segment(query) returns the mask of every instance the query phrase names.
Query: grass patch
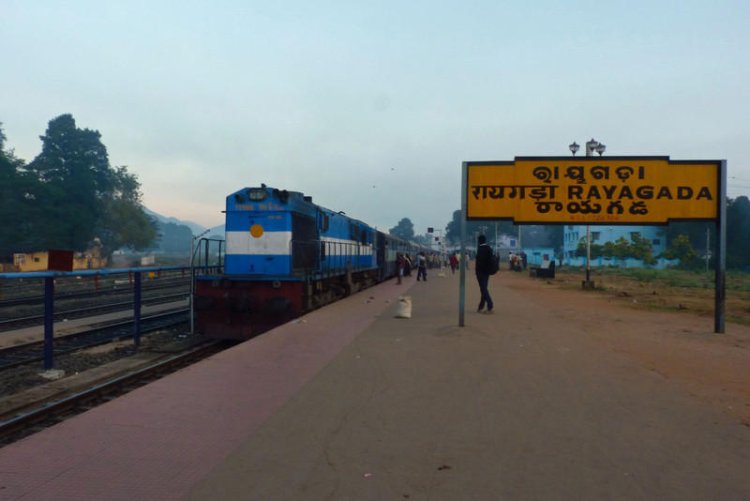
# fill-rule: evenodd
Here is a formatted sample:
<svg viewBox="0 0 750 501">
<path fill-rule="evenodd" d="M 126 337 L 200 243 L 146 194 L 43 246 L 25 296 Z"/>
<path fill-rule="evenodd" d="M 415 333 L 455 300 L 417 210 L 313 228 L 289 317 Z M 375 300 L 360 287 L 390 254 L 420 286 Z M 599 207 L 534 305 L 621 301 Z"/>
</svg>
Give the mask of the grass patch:
<svg viewBox="0 0 750 501">
<path fill-rule="evenodd" d="M 595 283 L 597 291 L 639 309 L 687 312 L 703 316 L 713 316 L 715 307 L 715 275 L 713 271 L 690 271 L 670 269 L 664 270 L 629 268 L 596 268 L 591 270 L 591 278 Z M 750 325 L 750 273 L 738 271 L 731 271 L 726 274 L 726 297 L 725 301 L 727 321 Z M 585 274 L 585 269 L 565 267 L 560 269 L 556 283 L 564 288 L 580 288 L 580 283 Z"/>
</svg>

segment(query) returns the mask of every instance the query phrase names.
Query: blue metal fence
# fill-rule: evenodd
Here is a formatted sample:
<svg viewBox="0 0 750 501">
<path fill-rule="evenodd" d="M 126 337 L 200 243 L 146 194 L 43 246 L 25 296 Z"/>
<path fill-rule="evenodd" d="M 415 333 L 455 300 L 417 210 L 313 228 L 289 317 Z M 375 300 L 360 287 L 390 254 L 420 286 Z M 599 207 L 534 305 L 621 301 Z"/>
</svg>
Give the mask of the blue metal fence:
<svg viewBox="0 0 750 501">
<path fill-rule="evenodd" d="M 136 347 L 140 346 L 141 326 L 141 313 L 142 299 L 141 294 L 143 273 L 152 274 L 154 278 L 160 277 L 164 272 L 179 271 L 184 277 L 189 277 L 191 272 L 212 273 L 217 273 L 221 270 L 216 266 L 191 267 L 177 266 L 155 267 L 121 268 L 87 270 L 79 270 L 68 272 L 55 271 L 33 272 L 20 272 L 0 273 L 0 292 L 4 287 L 6 281 L 39 280 L 43 281 L 44 308 L 44 370 L 53 369 L 54 363 L 54 325 L 55 287 L 56 279 L 74 277 L 92 277 L 94 281 L 94 287 L 98 291 L 100 277 L 127 275 L 129 283 L 133 285 L 133 316 L 134 320 L 133 333 L 133 339 Z"/>
</svg>

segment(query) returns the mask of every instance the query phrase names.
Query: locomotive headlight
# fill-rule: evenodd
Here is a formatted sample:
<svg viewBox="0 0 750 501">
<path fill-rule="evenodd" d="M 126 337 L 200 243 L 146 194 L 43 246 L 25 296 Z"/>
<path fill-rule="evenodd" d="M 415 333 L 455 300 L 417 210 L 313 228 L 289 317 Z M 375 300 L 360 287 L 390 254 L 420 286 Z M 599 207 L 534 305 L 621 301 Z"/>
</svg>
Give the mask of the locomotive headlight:
<svg viewBox="0 0 750 501">
<path fill-rule="evenodd" d="M 266 199 L 268 195 L 267 191 L 263 188 L 252 188 L 247 190 L 247 194 L 250 201 L 261 201 Z"/>
<path fill-rule="evenodd" d="M 264 230 L 262 226 L 259 224 L 253 224 L 250 228 L 250 234 L 255 238 L 259 238 L 264 234 Z"/>
</svg>

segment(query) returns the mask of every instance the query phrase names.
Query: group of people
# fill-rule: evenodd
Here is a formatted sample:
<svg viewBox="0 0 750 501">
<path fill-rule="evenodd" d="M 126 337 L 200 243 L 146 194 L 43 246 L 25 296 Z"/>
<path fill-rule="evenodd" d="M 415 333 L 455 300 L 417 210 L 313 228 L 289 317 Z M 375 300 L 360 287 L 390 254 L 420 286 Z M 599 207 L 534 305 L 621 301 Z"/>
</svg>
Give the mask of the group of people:
<svg viewBox="0 0 750 501">
<path fill-rule="evenodd" d="M 440 258 L 436 255 L 427 256 L 425 252 L 419 251 L 416 256 L 417 281 L 427 281 L 427 268 L 440 267 Z M 397 284 L 401 284 L 404 276 L 411 276 L 411 270 L 415 264 L 411 257 L 407 254 L 399 252 L 396 257 L 397 275 Z"/>
<path fill-rule="evenodd" d="M 477 311 L 481 313 L 493 313 L 494 304 L 488 288 L 489 278 L 493 273 L 493 262 L 494 254 L 484 235 L 479 235 L 476 255 L 475 270 L 481 296 Z M 397 283 L 401 285 L 403 277 L 410 275 L 413 262 L 410 255 L 398 252 L 396 257 L 397 275 Z M 432 261 L 423 252 L 419 252 L 416 257 L 417 281 L 426 281 L 428 264 Z M 453 273 L 459 268 L 459 254 L 454 253 L 449 256 L 449 263 Z M 521 256 L 517 256 L 519 262 L 518 266 L 526 266 L 521 260 Z"/>
<path fill-rule="evenodd" d="M 521 271 L 526 270 L 528 264 L 526 252 L 522 251 L 518 253 L 509 252 L 509 269 L 513 271 Z"/>
</svg>

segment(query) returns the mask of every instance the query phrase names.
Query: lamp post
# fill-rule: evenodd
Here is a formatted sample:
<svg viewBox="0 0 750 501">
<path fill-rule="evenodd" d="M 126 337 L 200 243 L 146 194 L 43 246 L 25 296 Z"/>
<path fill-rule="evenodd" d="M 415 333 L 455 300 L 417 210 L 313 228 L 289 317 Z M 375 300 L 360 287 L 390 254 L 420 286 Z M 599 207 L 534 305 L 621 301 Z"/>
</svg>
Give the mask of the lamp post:
<svg viewBox="0 0 750 501">
<path fill-rule="evenodd" d="M 591 236 L 590 225 L 586 224 L 586 275 L 585 280 L 582 285 L 584 289 L 594 289 L 594 284 L 590 279 L 591 244 Z M 606 146 L 593 138 L 585 143 L 585 157 L 591 157 L 595 151 L 601 156 L 606 150 Z M 580 147 L 576 142 L 574 142 L 569 145 L 569 149 L 574 157 Z"/>
<path fill-rule="evenodd" d="M 438 243 L 438 250 L 440 265 L 440 269 L 442 272 L 445 250 L 444 242 L 442 232 L 444 231 L 441 229 L 437 229 L 432 227 L 428 227 L 428 234 L 438 233 L 438 235 L 435 239 Z M 430 248 L 432 248 L 433 242 L 430 243 Z"/>
</svg>

